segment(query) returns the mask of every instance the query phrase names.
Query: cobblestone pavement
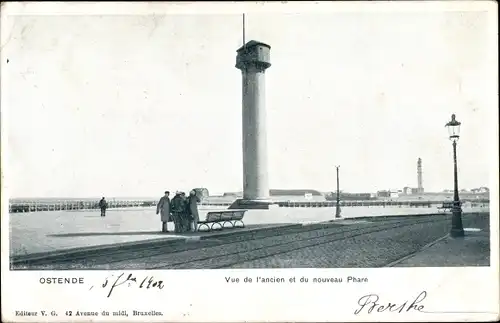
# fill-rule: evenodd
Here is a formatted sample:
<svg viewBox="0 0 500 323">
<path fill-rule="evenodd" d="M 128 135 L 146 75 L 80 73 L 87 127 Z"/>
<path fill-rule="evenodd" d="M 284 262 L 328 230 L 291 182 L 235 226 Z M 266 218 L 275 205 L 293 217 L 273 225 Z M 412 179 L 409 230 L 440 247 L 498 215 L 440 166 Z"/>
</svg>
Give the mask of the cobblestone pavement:
<svg viewBox="0 0 500 323">
<path fill-rule="evenodd" d="M 353 267 L 358 268 L 381 267 L 416 252 L 426 245 L 444 236 L 449 232 L 451 222 L 449 215 L 441 221 L 419 223 L 411 226 L 375 232 L 326 244 L 316 247 L 302 249 L 291 252 L 233 265 L 229 268 L 310 268 Z M 464 227 L 488 227 L 489 216 L 485 215 L 463 216 Z M 445 266 L 446 259 L 435 259 L 434 266 Z M 481 257 L 489 259 L 489 253 L 485 252 Z"/>
<path fill-rule="evenodd" d="M 9 225 L 9 247 L 11 256 L 20 256 L 38 253 L 54 252 L 76 248 L 97 247 L 104 245 L 132 242 L 140 242 L 160 238 L 164 239 L 169 236 L 161 232 L 161 224 L 159 216 L 155 214 L 155 207 L 147 208 L 111 209 L 105 218 L 101 217 L 98 210 L 60 211 L 25 213 L 12 213 L 8 215 Z M 270 210 L 249 210 L 244 219 L 246 226 L 257 225 L 282 224 L 298 224 L 319 222 L 330 220 L 335 213 L 335 208 L 294 208 L 281 207 Z M 372 216 L 429 214 L 438 212 L 438 208 L 378 207 L 346 207 L 342 209 L 342 218 L 350 218 L 364 216 L 368 214 Z M 200 208 L 200 218 L 203 219 L 212 208 L 208 209 Z M 477 212 L 483 208 L 468 208 L 466 212 Z M 173 224 L 169 222 L 169 230 L 173 230 Z"/>
<path fill-rule="evenodd" d="M 202 236 L 198 234 L 186 234 L 182 235 L 183 239 L 159 239 L 147 241 L 139 244 L 133 243 L 123 244 L 116 246 L 112 245 L 108 247 L 98 248 L 89 248 L 86 250 L 79 249 L 71 251 L 64 251 L 55 253 L 27 255 L 11 258 L 11 269 L 56 269 L 79 268 L 89 268 L 99 264 L 109 264 L 127 259 L 133 259 L 137 260 L 175 252 L 185 251 L 228 243 L 261 238 L 278 234 L 284 234 L 302 230 L 302 225 L 298 224 L 292 224 L 290 225 L 276 225 L 255 227 L 252 229 L 234 229 L 227 232 L 220 232 L 210 235 Z"/>
<path fill-rule="evenodd" d="M 57 263 L 49 263 L 29 266 L 30 269 L 195 269 L 222 268 L 294 268 L 345 267 L 376 267 L 383 266 L 416 251 L 426 244 L 440 238 L 448 232 L 451 221 L 449 215 L 436 215 L 391 219 L 374 219 L 359 221 L 348 220 L 273 231 L 269 230 L 245 235 L 230 235 L 216 239 L 186 242 L 168 246 L 163 245 L 156 248 L 133 250 L 121 253 L 97 255 L 86 259 L 74 259 Z M 488 218 L 488 215 L 464 215 L 464 226 Z"/>
<path fill-rule="evenodd" d="M 417 253 L 402 259 L 393 264 L 394 267 L 422 267 L 445 266 L 449 267 L 460 266 L 490 266 L 490 231 L 488 218 L 484 217 L 473 223 L 468 222 L 464 223 L 465 237 L 457 238 L 446 237 L 425 249 L 425 251 Z"/>
<path fill-rule="evenodd" d="M 196 268 L 190 262 L 230 254 L 245 252 L 251 249 L 263 249 L 274 244 L 281 244 L 289 242 L 299 236 L 305 239 L 316 237 L 320 234 L 327 234 L 327 230 L 346 230 L 345 225 L 334 223 L 321 223 L 305 226 L 298 226 L 255 231 L 218 237 L 217 239 L 211 239 L 181 243 L 158 244 L 157 246 L 148 249 L 128 250 L 79 259 L 69 258 L 64 261 L 54 261 L 29 264 L 28 269 L 81 269 L 90 268 L 94 269 L 143 268 L 156 268 L 177 266 L 188 265 L 183 268 Z M 361 223 L 368 226 L 368 222 L 345 220 L 338 223 Z M 16 268 L 23 268 L 22 265 Z"/>
</svg>

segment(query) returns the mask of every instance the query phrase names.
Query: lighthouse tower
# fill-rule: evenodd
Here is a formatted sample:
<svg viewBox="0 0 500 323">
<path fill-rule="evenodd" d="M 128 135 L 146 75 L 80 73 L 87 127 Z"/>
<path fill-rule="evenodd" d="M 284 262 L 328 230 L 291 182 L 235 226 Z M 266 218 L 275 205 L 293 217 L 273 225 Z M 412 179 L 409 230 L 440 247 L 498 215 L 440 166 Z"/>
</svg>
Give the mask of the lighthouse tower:
<svg viewBox="0 0 500 323">
<path fill-rule="evenodd" d="M 265 85 L 265 71 L 271 66 L 270 59 L 270 46 L 264 43 L 252 40 L 247 43 L 237 50 L 236 65 L 235 67 L 241 70 L 242 78 L 242 133 L 243 167 L 243 199 L 238 200 L 229 208 L 248 208 L 267 209 L 271 203 L 269 199 L 268 168 L 267 143 Z"/>
<path fill-rule="evenodd" d="M 417 190 L 419 194 L 424 193 L 423 183 L 422 172 L 422 159 L 420 158 L 418 158 L 417 165 L 417 178 L 418 186 Z"/>
</svg>

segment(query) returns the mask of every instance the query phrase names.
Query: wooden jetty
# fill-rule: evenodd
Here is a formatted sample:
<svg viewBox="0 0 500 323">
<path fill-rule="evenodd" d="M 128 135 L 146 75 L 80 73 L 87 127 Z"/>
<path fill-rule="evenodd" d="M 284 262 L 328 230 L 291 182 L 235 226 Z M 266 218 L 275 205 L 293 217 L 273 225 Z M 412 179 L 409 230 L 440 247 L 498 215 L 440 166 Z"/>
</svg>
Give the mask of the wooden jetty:
<svg viewBox="0 0 500 323">
<path fill-rule="evenodd" d="M 18 213 L 48 211 L 87 210 L 98 209 L 98 200 L 92 201 L 88 200 L 70 200 L 48 201 L 23 201 L 9 202 L 9 213 Z M 420 208 L 424 207 L 429 208 L 433 206 L 439 206 L 446 202 L 450 202 L 449 200 L 445 201 L 424 201 L 420 200 L 408 201 L 402 201 L 365 200 L 359 201 L 354 200 L 350 201 L 340 201 L 340 207 L 401 207 Z M 275 201 L 274 203 L 280 207 L 293 208 L 326 208 L 336 207 L 336 201 Z M 113 199 L 108 202 L 108 209 L 139 207 L 156 207 L 158 200 L 117 200 Z M 207 206 L 229 207 L 233 201 L 213 201 L 205 200 L 199 203 L 200 207 Z M 482 200 L 462 200 L 462 203 L 466 202 L 470 202 L 472 206 L 489 204 L 489 200 L 480 199 Z"/>
<path fill-rule="evenodd" d="M 99 201 L 80 200 L 63 200 L 59 201 L 31 201 L 9 202 L 9 213 L 23 213 L 28 212 L 51 211 L 83 210 L 99 209 L 98 205 Z M 108 205 L 108 209 L 119 208 L 142 207 L 147 207 L 156 206 L 156 201 L 126 200 L 113 200 L 107 201 Z"/>
</svg>

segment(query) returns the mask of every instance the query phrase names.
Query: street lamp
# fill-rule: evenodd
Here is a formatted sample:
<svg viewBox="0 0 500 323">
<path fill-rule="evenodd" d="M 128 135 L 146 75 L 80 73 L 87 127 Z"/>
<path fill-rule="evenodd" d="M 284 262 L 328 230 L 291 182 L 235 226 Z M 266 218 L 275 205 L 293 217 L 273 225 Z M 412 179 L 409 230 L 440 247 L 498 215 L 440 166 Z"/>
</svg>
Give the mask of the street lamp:
<svg viewBox="0 0 500 323">
<path fill-rule="evenodd" d="M 340 166 L 334 166 L 336 167 L 337 181 L 337 185 L 336 202 L 336 213 L 335 218 L 341 218 L 340 198 L 339 183 L 339 170 Z"/>
<path fill-rule="evenodd" d="M 449 137 L 453 144 L 454 172 L 454 196 L 452 212 L 452 227 L 450 232 L 450 236 L 455 237 L 463 237 L 464 233 L 461 215 L 462 215 L 461 203 L 460 203 L 458 191 L 457 161 L 456 150 L 457 142 L 459 138 L 460 127 L 461 123 L 456 120 L 455 114 L 452 114 L 450 123 L 449 121 L 445 126 L 448 128 L 449 133 Z"/>
</svg>

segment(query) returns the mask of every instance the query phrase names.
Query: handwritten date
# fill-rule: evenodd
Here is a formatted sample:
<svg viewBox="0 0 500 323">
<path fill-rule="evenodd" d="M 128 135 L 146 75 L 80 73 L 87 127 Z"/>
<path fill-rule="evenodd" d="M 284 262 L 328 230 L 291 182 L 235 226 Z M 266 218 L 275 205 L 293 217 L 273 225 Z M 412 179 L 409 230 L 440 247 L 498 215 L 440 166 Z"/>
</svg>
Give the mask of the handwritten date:
<svg viewBox="0 0 500 323">
<path fill-rule="evenodd" d="M 141 279 L 135 276 L 131 273 L 126 276 L 125 273 L 121 273 L 120 275 L 116 276 L 107 277 L 100 287 L 108 291 L 107 297 L 109 298 L 117 287 L 123 286 L 130 287 L 135 286 L 133 287 L 148 289 L 158 289 L 160 290 L 164 288 L 164 284 L 162 280 L 157 280 L 152 276 L 147 276 Z"/>
</svg>

